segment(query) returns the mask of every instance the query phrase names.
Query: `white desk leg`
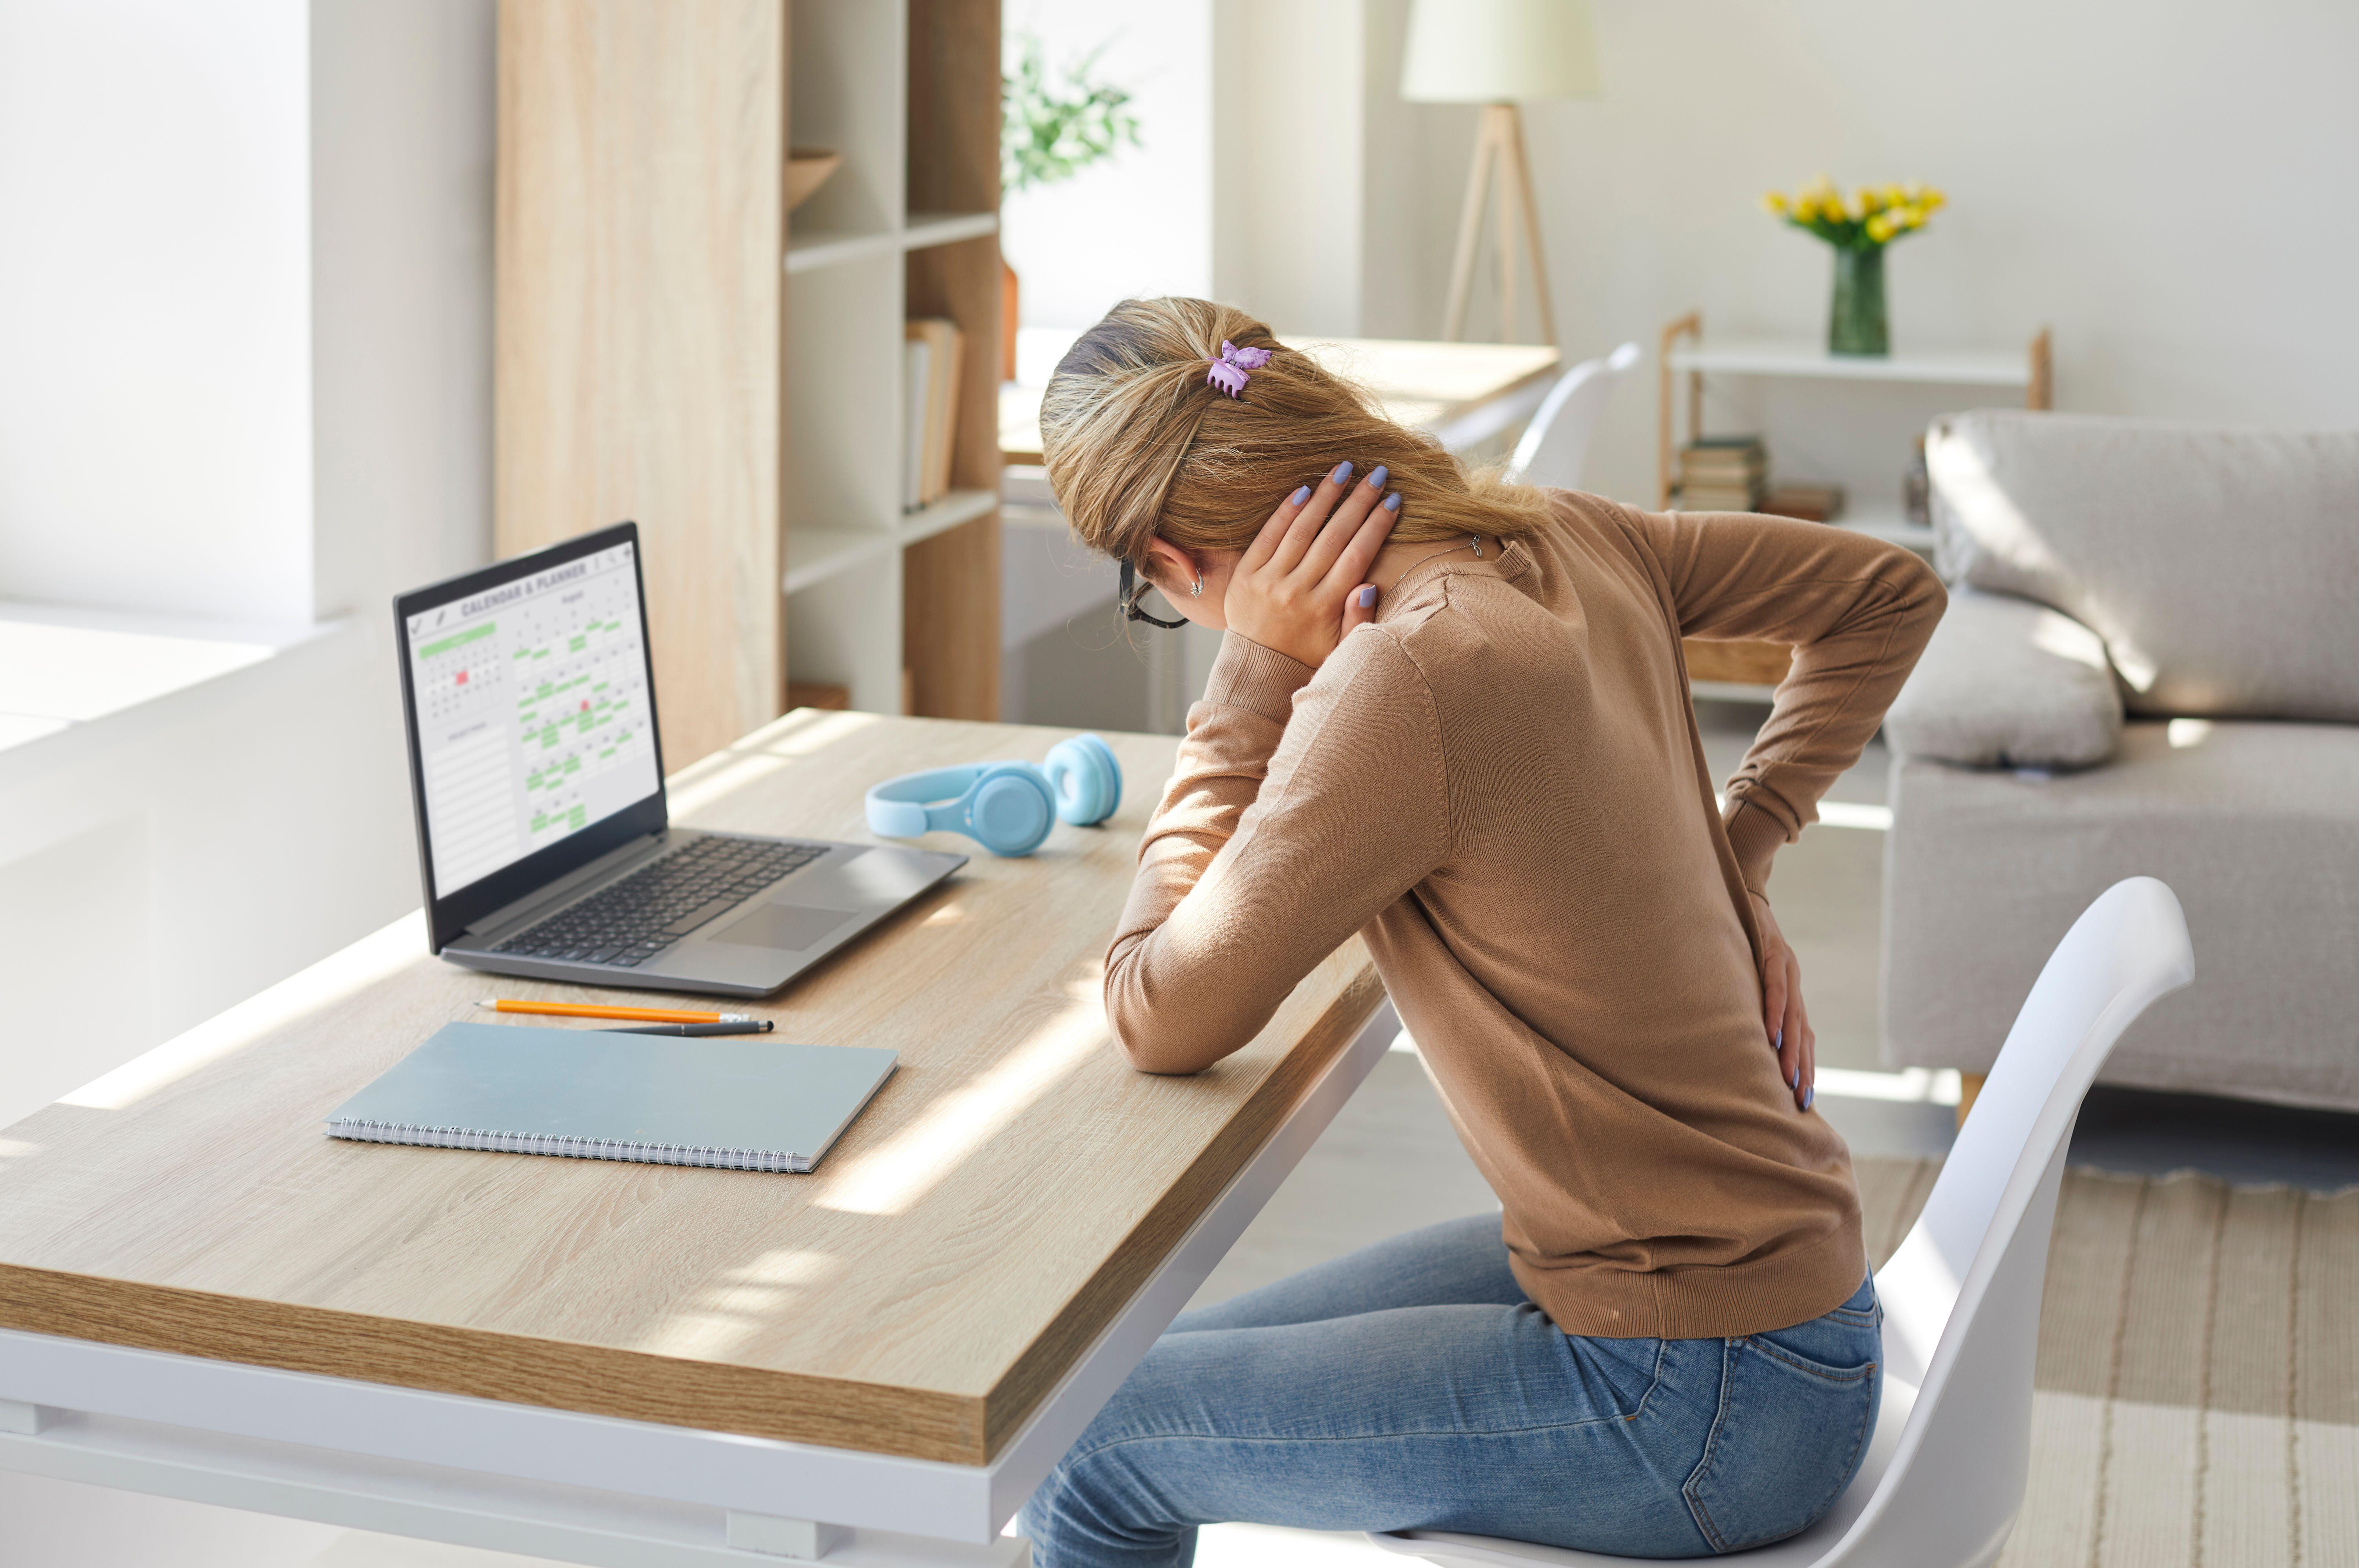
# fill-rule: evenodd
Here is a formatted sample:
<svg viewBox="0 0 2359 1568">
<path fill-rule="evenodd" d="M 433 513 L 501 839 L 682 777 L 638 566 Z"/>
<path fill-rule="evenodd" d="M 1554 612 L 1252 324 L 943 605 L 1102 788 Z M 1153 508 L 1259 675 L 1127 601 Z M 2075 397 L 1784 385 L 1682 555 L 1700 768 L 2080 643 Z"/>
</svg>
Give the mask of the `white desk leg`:
<svg viewBox="0 0 2359 1568">
<path fill-rule="evenodd" d="M 729 1546 L 799 1560 L 818 1562 L 840 1542 L 845 1532 L 840 1526 L 729 1510 L 726 1520 L 726 1537 Z"/>
<path fill-rule="evenodd" d="M 49 1412 L 45 1407 L 17 1400 L 0 1399 L 0 1432 L 27 1436 L 38 1436 L 48 1424 Z"/>
</svg>

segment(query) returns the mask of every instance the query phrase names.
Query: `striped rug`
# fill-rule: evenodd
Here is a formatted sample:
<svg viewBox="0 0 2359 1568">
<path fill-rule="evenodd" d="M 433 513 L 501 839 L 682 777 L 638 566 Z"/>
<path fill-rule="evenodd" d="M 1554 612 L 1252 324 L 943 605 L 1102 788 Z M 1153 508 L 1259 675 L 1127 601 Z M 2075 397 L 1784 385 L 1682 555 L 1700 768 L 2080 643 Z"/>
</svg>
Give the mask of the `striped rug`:
<svg viewBox="0 0 2359 1568">
<path fill-rule="evenodd" d="M 2028 1495 L 2001 1568 L 2304 1568 L 2359 1563 L 2359 1188 L 2327 1196 L 2279 1187 L 2240 1188 L 2190 1172 L 2150 1180 L 2074 1169 L 2064 1181 L 2045 1286 Z M 1870 1251 L 1879 1265 L 1906 1234 L 1939 1171 L 1933 1161 L 1858 1160 Z"/>
</svg>

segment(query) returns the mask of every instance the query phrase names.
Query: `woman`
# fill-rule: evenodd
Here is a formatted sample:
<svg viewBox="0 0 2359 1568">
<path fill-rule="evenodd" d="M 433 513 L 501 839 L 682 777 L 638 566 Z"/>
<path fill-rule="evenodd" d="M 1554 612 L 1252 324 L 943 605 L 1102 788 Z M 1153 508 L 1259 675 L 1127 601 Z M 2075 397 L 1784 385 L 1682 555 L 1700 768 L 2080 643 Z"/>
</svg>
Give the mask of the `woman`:
<svg viewBox="0 0 2359 1568">
<path fill-rule="evenodd" d="M 1594 495 L 1516 487 L 1466 469 L 1238 311 L 1196 299 L 1128 300 L 1076 343 L 1043 399 L 1044 455 L 1060 504 L 1084 541 L 1141 572 L 1192 621 L 1227 634 L 1142 847 L 1136 883 L 1106 960 L 1105 1010 L 1124 1051 L 1143 1072 L 1192 1073 L 1248 1042 L 1299 979 L 1352 933 L 1361 933 L 1463 1140 L 1505 1210 L 1404 1236 L 1177 1322 L 1043 1485 L 1023 1516 L 1042 1568 L 1188 1563 L 1199 1523 L 1236 1519 L 1332 1530 L 1446 1529 L 1636 1556 L 1701 1556 L 1781 1539 L 1815 1521 L 1847 1485 L 1873 1432 L 1880 1332 L 1846 1148 L 1812 1109 L 1812 1042 L 1794 964 L 1766 896 L 1772 859 L 1873 734 L 1943 608 L 1939 581 L 1908 552 L 1819 525 L 1754 517 L 1645 514 Z M 1682 635 L 1791 643 L 1795 659 L 1770 717 L 1717 809 L 1685 688 Z"/>
</svg>

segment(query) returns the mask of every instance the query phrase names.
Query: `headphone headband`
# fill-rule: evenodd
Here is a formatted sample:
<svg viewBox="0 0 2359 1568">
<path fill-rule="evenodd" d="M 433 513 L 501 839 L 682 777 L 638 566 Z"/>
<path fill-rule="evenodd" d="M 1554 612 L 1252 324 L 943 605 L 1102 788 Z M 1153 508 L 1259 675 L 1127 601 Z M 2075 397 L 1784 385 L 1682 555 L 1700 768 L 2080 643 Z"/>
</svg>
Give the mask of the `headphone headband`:
<svg viewBox="0 0 2359 1568">
<path fill-rule="evenodd" d="M 957 811 L 958 803 L 989 765 L 973 764 L 950 767 L 902 776 L 873 787 L 866 795 L 870 830 L 886 837 L 916 837 L 936 828 L 962 830 L 963 818 Z"/>
</svg>

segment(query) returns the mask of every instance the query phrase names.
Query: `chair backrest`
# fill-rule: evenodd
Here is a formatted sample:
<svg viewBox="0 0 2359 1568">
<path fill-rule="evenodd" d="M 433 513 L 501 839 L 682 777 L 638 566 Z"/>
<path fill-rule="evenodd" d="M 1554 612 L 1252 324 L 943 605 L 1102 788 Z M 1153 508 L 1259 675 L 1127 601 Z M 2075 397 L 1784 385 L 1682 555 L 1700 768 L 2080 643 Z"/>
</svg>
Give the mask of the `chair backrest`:
<svg viewBox="0 0 2359 1568">
<path fill-rule="evenodd" d="M 1886 1394 L 1875 1451 L 1836 1512 L 1810 1533 L 1842 1530 L 1842 1542 L 1822 1563 L 1953 1568 L 1995 1558 L 2020 1507 L 2027 1481 L 2032 1385 L 2049 1241 L 2070 1137 L 2083 1095 L 2123 1031 L 2155 1000 L 2191 981 L 2194 963 L 2180 904 L 2163 882 L 2142 877 L 2116 883 L 2088 908 L 2054 951 L 2027 997 L 1915 1227 L 1876 1278 L 1885 1311 Z"/>
<path fill-rule="evenodd" d="M 1564 374 L 1538 408 L 1515 449 L 1506 471 L 1515 482 L 1560 488 L 1579 489 L 1592 435 L 1616 378 L 1637 364 L 1641 353 L 1637 343 L 1625 343 L 1607 355 L 1584 361 Z"/>
</svg>

